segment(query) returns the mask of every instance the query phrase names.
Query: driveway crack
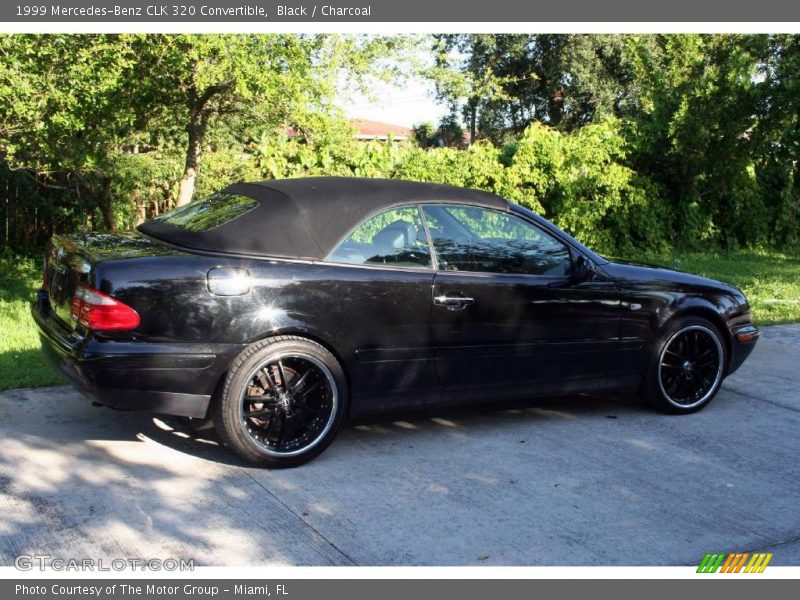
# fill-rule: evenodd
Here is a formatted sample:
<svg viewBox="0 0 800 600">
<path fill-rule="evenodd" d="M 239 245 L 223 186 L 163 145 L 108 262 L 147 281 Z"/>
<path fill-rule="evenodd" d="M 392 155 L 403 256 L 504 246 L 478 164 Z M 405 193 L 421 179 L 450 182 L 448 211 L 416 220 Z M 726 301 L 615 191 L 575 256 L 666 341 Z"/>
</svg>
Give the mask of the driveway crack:
<svg viewBox="0 0 800 600">
<path fill-rule="evenodd" d="M 327 544 L 350 564 L 358 567 L 358 563 L 343 550 L 311 524 L 307 521 L 296 511 L 289 505 L 254 477 L 245 469 L 241 467 L 236 467 L 247 477 L 289 512 L 296 517 L 299 521 Z"/>
<path fill-rule="evenodd" d="M 798 542 L 800 542 L 800 535 L 783 541 L 772 543 L 767 544 L 746 550 L 745 551 L 750 553 L 767 549 L 776 548 Z"/>
<path fill-rule="evenodd" d="M 795 412 L 800 412 L 800 408 L 791 407 L 776 401 L 758 397 L 750 394 L 726 387 L 725 391 L 753 400 L 764 402 L 777 407 L 783 408 L 790 411 Z"/>
</svg>

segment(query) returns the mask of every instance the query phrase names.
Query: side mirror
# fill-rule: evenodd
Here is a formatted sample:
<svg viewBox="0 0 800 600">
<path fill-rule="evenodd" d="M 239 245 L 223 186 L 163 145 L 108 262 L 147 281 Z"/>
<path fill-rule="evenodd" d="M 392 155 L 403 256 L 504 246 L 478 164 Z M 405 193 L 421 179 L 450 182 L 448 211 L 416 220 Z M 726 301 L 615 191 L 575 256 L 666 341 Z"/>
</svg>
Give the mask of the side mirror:
<svg viewBox="0 0 800 600">
<path fill-rule="evenodd" d="M 589 281 L 593 279 L 595 275 L 595 265 L 589 259 L 582 255 L 577 255 L 573 263 L 572 272 L 572 278 L 577 281 Z"/>
</svg>

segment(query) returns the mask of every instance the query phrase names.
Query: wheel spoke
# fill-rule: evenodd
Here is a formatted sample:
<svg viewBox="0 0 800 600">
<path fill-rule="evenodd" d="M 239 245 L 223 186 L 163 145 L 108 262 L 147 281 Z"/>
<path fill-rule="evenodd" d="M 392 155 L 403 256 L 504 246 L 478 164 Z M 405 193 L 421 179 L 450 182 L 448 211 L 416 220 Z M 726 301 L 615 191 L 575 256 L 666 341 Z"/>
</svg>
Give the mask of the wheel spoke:
<svg viewBox="0 0 800 600">
<path fill-rule="evenodd" d="M 683 376 L 679 376 L 677 384 L 675 391 L 676 395 L 681 399 L 683 398 L 685 394 L 686 382 L 686 378 Z"/>
<path fill-rule="evenodd" d="M 710 359 L 697 363 L 697 367 L 704 367 L 704 368 L 708 367 L 715 371 L 717 369 L 718 363 L 717 358 L 710 358 Z"/>
<path fill-rule="evenodd" d="M 295 392 L 302 386 L 311 373 L 311 369 L 309 369 L 292 385 L 292 391 Z"/>
<path fill-rule="evenodd" d="M 715 352 L 713 348 L 709 348 L 699 353 L 696 357 L 696 361 L 700 362 L 706 360 L 716 360 Z"/>
<path fill-rule="evenodd" d="M 316 389 L 320 386 L 320 382 L 316 382 L 307 389 L 299 393 L 299 397 L 302 398 L 306 398 L 310 392 L 311 392 Z"/>
<path fill-rule="evenodd" d="M 703 395 L 705 386 L 705 382 L 703 377 L 697 372 L 692 373 L 692 380 L 695 384 L 693 392 L 693 397 L 699 397 Z"/>
<path fill-rule="evenodd" d="M 277 363 L 278 369 L 280 375 L 283 391 L 288 393 L 290 391 L 286 374 L 283 363 L 280 359 Z"/>
<path fill-rule="evenodd" d="M 277 411 L 267 426 L 265 438 L 274 446 L 278 446 L 280 443 L 285 421 L 285 413 Z"/>
<path fill-rule="evenodd" d="M 266 416 L 273 414 L 277 407 L 274 406 L 266 406 L 259 409 L 255 409 L 251 411 L 245 411 L 243 415 L 247 418 L 252 418 Z"/>
<path fill-rule="evenodd" d="M 264 390 L 266 391 L 268 389 L 276 395 L 278 394 L 278 392 L 273 381 L 270 373 L 269 366 L 267 365 L 257 373 L 256 377 Z"/>
<path fill-rule="evenodd" d="M 667 382 L 665 386 L 667 390 L 670 395 L 674 395 L 677 391 L 679 383 L 679 377 L 676 376 L 672 378 Z"/>
<path fill-rule="evenodd" d="M 274 396 L 270 394 L 266 394 L 262 395 L 254 395 L 245 397 L 245 401 L 255 403 L 276 403 Z"/>
</svg>

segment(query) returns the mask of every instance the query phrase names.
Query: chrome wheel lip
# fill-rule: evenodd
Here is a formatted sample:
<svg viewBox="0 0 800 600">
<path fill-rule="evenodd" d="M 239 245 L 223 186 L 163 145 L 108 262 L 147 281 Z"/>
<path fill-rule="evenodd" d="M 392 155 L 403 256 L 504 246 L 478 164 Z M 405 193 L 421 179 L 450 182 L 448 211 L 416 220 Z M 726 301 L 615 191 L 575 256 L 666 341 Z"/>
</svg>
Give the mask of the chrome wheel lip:
<svg viewBox="0 0 800 600">
<path fill-rule="evenodd" d="M 658 358 L 658 382 L 659 388 L 663 396 L 669 403 L 678 408 L 683 409 L 689 409 L 694 408 L 702 404 L 712 397 L 719 385 L 722 377 L 724 362 L 724 353 L 721 341 L 716 333 L 707 327 L 700 325 L 690 325 L 679 330 L 672 334 L 662 348 Z M 702 397 L 695 401 L 690 403 L 682 403 L 674 400 L 667 392 L 664 387 L 662 374 L 664 355 L 674 340 L 679 336 L 690 331 L 701 331 L 707 334 L 712 340 L 717 351 L 717 367 L 714 379 L 708 390 Z"/>
<path fill-rule="evenodd" d="M 338 390 L 335 379 L 330 369 L 319 359 L 305 352 L 284 352 L 273 356 L 266 360 L 261 362 L 249 372 L 238 403 L 239 419 L 248 442 L 258 450 L 272 457 L 291 457 L 303 454 L 317 446 L 327 435 L 333 427 L 338 410 L 339 402 Z M 278 361 L 291 358 L 307 360 L 320 370 L 327 380 L 331 390 L 331 411 L 325 426 L 311 442 L 300 448 L 289 451 L 278 451 L 268 446 L 251 434 L 249 430 L 247 420 L 244 414 L 244 406 L 248 385 L 259 371 L 269 365 Z"/>
</svg>

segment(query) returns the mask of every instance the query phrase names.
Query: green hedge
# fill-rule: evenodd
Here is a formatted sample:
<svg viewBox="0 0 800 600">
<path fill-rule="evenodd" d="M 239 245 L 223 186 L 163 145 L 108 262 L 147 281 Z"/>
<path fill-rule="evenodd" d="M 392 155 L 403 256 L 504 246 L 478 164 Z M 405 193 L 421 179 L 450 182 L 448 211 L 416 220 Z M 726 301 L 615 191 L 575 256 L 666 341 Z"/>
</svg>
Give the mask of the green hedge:
<svg viewBox="0 0 800 600">
<path fill-rule="evenodd" d="M 635 251 L 660 252 L 677 245 L 683 247 L 775 247 L 785 250 L 796 246 L 800 231 L 797 220 L 797 200 L 789 182 L 779 169 L 764 165 L 750 165 L 731 180 L 735 183 L 723 193 L 724 202 L 703 202 L 695 197 L 680 198 L 631 166 L 635 163 L 632 124 L 617 120 L 605 120 L 566 134 L 540 124 L 533 124 L 513 143 L 500 148 L 483 141 L 466 148 L 420 148 L 410 143 L 357 142 L 348 128 L 320 127 L 321 134 L 308 135 L 302 140 L 268 134 L 239 148 L 224 147 L 205 151 L 195 197 L 204 196 L 234 181 L 321 175 L 398 178 L 444 183 L 490 191 L 522 204 L 548 218 L 599 252 L 615 256 Z M 128 228 L 171 207 L 182 168 L 182 158 L 177 151 L 112 155 L 107 166 L 113 180 L 114 208 L 119 228 Z M 62 216 L 59 228 L 79 227 L 77 213 L 72 222 Z"/>
</svg>

